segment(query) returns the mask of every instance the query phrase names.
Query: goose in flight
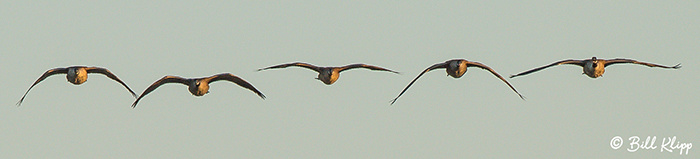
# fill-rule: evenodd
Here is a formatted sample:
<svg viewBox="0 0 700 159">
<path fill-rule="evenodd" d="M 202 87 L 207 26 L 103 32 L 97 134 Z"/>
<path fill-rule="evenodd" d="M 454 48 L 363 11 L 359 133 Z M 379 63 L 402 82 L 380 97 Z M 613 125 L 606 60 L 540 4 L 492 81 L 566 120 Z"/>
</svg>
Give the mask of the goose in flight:
<svg viewBox="0 0 700 159">
<path fill-rule="evenodd" d="M 444 68 L 446 69 L 447 75 L 451 76 L 454 78 L 459 78 L 463 76 L 466 72 L 468 67 L 477 67 L 482 69 L 487 70 L 507 84 L 520 98 L 524 100 L 524 97 L 508 82 L 500 75 L 491 68 L 485 65 L 478 62 L 474 62 L 461 59 L 454 59 L 441 63 L 435 64 L 429 67 L 422 72 L 402 90 L 400 94 L 395 98 L 391 102 L 392 105 L 401 95 L 405 93 L 408 88 L 419 78 L 424 74 L 432 70 Z"/>
<path fill-rule="evenodd" d="M 372 70 L 385 71 L 394 73 L 399 74 L 399 72 L 394 71 L 380 67 L 370 65 L 362 64 L 352 64 L 340 67 L 320 67 L 305 63 L 299 62 L 295 62 L 293 63 L 283 64 L 269 67 L 256 70 L 258 71 L 267 70 L 267 69 L 284 68 L 292 66 L 302 67 L 305 68 L 310 69 L 319 73 L 318 77 L 314 78 L 321 81 L 327 85 L 331 85 L 338 80 L 340 72 L 351 69 L 358 68 L 364 68 Z"/>
<path fill-rule="evenodd" d="M 160 86 L 167 83 L 179 83 L 188 86 L 188 89 L 192 95 L 197 96 L 202 96 L 209 93 L 209 83 L 218 81 L 223 80 L 229 81 L 235 83 L 240 86 L 250 90 L 255 93 L 263 99 L 266 97 L 252 85 L 244 80 L 236 76 L 229 73 L 223 73 L 208 77 L 196 78 L 184 78 L 176 76 L 165 76 L 152 84 L 140 95 L 132 105 L 132 108 L 135 108 L 138 102 L 145 96 L 153 91 Z"/>
<path fill-rule="evenodd" d="M 559 61 L 551 64 L 530 70 L 517 74 L 509 76 L 512 78 L 516 77 L 529 74 L 546 68 L 558 65 L 567 64 L 577 65 L 583 67 L 583 73 L 591 78 L 596 78 L 602 76 L 605 71 L 605 67 L 615 64 L 628 63 L 643 65 L 650 67 L 658 67 L 670 69 L 670 68 L 677 69 L 681 68 L 680 63 L 672 67 L 655 64 L 643 62 L 638 61 L 630 59 L 621 59 L 621 58 L 605 60 L 606 59 L 597 59 L 595 56 L 590 59 L 578 60 L 571 60 L 573 59 Z"/>
<path fill-rule="evenodd" d="M 53 75 L 60 74 L 66 74 L 67 81 L 75 85 L 79 85 L 87 81 L 88 75 L 90 73 L 99 73 L 104 75 L 119 83 L 125 87 L 132 95 L 132 96 L 137 97 L 137 95 L 123 82 L 107 69 L 98 67 L 74 66 L 64 68 L 57 68 L 51 69 L 47 71 L 34 82 L 25 93 L 22 97 L 17 104 L 17 106 L 20 106 L 29 91 L 36 85 L 48 77 Z"/>
</svg>

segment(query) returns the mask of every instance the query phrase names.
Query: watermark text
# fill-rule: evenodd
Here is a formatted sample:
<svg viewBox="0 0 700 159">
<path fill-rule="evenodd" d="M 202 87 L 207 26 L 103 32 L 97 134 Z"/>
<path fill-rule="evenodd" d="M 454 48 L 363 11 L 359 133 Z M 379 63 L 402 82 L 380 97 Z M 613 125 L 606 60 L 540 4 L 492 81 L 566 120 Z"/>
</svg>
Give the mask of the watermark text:
<svg viewBox="0 0 700 159">
<path fill-rule="evenodd" d="M 624 147 L 627 141 L 627 146 L 625 147 L 628 152 L 635 152 L 639 150 L 660 150 L 660 152 L 672 152 L 676 151 L 682 155 L 687 155 L 692 147 L 692 143 L 685 143 L 677 140 L 676 136 L 671 137 L 667 137 L 661 138 L 661 142 L 657 143 L 657 136 L 646 136 L 646 138 L 641 138 L 638 136 L 632 136 L 625 140 L 621 136 L 616 136 L 611 139 L 610 144 L 611 148 L 616 149 L 616 150 Z"/>
</svg>

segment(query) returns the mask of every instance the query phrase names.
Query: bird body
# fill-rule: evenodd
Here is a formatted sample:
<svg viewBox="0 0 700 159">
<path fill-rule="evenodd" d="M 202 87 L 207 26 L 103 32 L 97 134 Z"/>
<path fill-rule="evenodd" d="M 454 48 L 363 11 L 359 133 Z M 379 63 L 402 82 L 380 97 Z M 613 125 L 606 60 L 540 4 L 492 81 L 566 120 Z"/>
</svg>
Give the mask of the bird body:
<svg viewBox="0 0 700 159">
<path fill-rule="evenodd" d="M 446 71 L 448 75 L 453 77 L 454 78 L 459 78 L 463 76 L 466 72 L 467 70 L 467 66 L 468 62 L 465 60 L 451 60 L 449 61 L 445 62 L 449 64 L 449 67 L 446 67 Z"/>
<path fill-rule="evenodd" d="M 209 86 L 208 82 L 204 82 L 204 84 L 202 84 L 202 80 L 188 80 L 190 84 L 189 83 L 188 89 L 190 92 L 192 94 L 196 96 L 202 96 L 208 93 L 209 93 Z"/>
<path fill-rule="evenodd" d="M 86 67 L 68 67 L 67 70 L 66 77 L 69 82 L 75 85 L 79 85 L 87 81 L 87 74 Z"/>
<path fill-rule="evenodd" d="M 325 84 L 327 85 L 331 85 L 332 84 L 338 80 L 340 74 L 340 70 L 339 69 L 335 69 L 331 67 L 319 67 L 319 74 L 317 78 L 315 78 L 321 81 Z"/>
<path fill-rule="evenodd" d="M 602 76 L 605 71 L 605 61 L 603 60 L 597 60 L 595 57 L 588 61 L 586 61 L 584 62 L 583 71 L 583 73 L 592 78 L 596 78 Z"/>
</svg>

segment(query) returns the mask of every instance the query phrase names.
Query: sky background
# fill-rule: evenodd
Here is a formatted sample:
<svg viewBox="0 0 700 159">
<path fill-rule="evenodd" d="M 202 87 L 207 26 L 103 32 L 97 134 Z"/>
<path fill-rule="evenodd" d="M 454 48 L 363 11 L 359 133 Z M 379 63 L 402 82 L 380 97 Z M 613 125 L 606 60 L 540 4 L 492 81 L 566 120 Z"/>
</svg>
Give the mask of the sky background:
<svg viewBox="0 0 700 159">
<path fill-rule="evenodd" d="M 0 7 L 0 73 L 5 81 L 0 92 L 0 158 L 454 158 L 699 158 L 700 84 L 700 1 L 532 1 L 528 2 L 422 1 L 234 1 L 230 2 L 172 1 L 58 1 L 54 2 L 2 1 Z M 209 95 L 193 97 L 182 84 L 165 84 L 142 99 L 136 109 L 129 107 L 135 99 L 119 84 L 102 75 L 92 73 L 85 84 L 75 86 L 67 82 L 64 75 L 51 76 L 33 88 L 20 108 L 14 105 L 34 81 L 49 69 L 75 65 L 100 66 L 110 70 L 139 94 L 153 82 L 166 75 L 201 77 L 228 72 L 247 80 L 268 97 L 265 101 L 233 83 L 212 82 Z M 393 105 L 388 104 L 408 83 L 427 67 L 451 59 L 461 58 L 486 64 L 505 76 L 565 59 L 587 59 L 593 56 L 604 58 L 627 58 L 667 65 L 682 63 L 683 69 L 671 70 L 634 65 L 617 65 L 608 67 L 603 77 L 594 79 L 581 75 L 582 69 L 576 66 L 559 66 L 508 81 L 528 99 L 524 102 L 502 82 L 483 69 L 471 68 L 462 78 L 452 79 L 442 69 L 426 73 Z M 305 62 L 321 66 L 339 66 L 355 63 L 365 63 L 400 71 L 401 75 L 357 69 L 343 72 L 337 82 L 330 86 L 314 79 L 318 74 L 302 67 L 256 72 L 258 68 L 295 61 Z M 687 155 L 649 150 L 627 151 L 630 136 L 657 136 L 657 147 L 663 138 L 677 136 L 677 141 L 696 144 Z M 623 137 L 624 145 L 617 150 L 611 148 L 610 141 L 614 136 Z"/>
</svg>

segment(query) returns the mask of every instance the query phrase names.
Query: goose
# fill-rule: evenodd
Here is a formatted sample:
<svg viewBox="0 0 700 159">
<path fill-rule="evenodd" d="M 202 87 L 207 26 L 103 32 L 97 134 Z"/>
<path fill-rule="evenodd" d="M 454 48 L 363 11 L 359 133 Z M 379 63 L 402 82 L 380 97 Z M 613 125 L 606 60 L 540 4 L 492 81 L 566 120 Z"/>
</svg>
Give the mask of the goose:
<svg viewBox="0 0 700 159">
<path fill-rule="evenodd" d="M 507 84 L 520 98 L 524 100 L 524 97 L 508 82 L 500 75 L 491 68 L 483 64 L 478 62 L 468 61 L 464 59 L 454 59 L 441 63 L 435 64 L 429 67 L 422 72 L 402 90 L 400 94 L 395 98 L 391 102 L 392 106 L 400 96 L 405 93 L 410 86 L 419 78 L 424 74 L 432 70 L 445 68 L 448 76 L 452 76 L 454 78 L 459 78 L 463 76 L 466 72 L 468 67 L 477 67 L 482 69 L 487 70 Z"/>
<path fill-rule="evenodd" d="M 87 81 L 88 75 L 90 73 L 98 73 L 102 74 L 119 83 L 125 87 L 132 95 L 132 96 L 137 97 L 137 95 L 122 81 L 116 76 L 107 69 L 99 67 L 75 66 L 63 68 L 56 68 L 48 70 L 33 83 L 25 93 L 22 97 L 17 104 L 17 106 L 20 106 L 28 93 L 33 87 L 50 76 L 58 74 L 66 74 L 67 81 L 75 85 L 79 85 Z"/>
<path fill-rule="evenodd" d="M 319 73 L 316 79 L 322 81 L 325 85 L 330 85 L 337 81 L 339 77 L 340 72 L 356 68 L 364 68 L 372 70 L 385 71 L 394 73 L 399 74 L 399 72 L 394 71 L 380 67 L 364 64 L 352 64 L 340 67 L 320 67 L 306 63 L 298 62 L 283 64 L 260 69 L 256 71 L 260 71 L 269 69 L 284 68 L 292 66 L 301 67 L 309 69 L 315 71 Z"/>
<path fill-rule="evenodd" d="M 132 105 L 132 108 L 135 108 L 138 102 L 145 96 L 153 91 L 160 86 L 167 83 L 179 83 L 187 86 L 190 93 L 195 96 L 202 96 L 209 93 L 209 83 L 218 81 L 223 80 L 229 81 L 235 83 L 240 86 L 250 90 L 255 93 L 263 99 L 267 98 L 252 85 L 244 80 L 232 74 L 228 73 L 221 73 L 209 77 L 195 78 L 186 78 L 175 76 L 165 76 L 160 79 L 149 86 L 136 100 Z"/>
<path fill-rule="evenodd" d="M 567 64 L 577 65 L 583 67 L 583 73 L 591 78 L 597 78 L 602 76 L 605 71 L 605 67 L 615 64 L 630 63 L 648 66 L 649 67 L 659 67 L 669 69 L 677 69 L 681 68 L 680 63 L 674 66 L 666 66 L 644 62 L 636 61 L 636 60 L 620 58 L 607 60 L 603 59 L 597 59 L 595 56 L 590 59 L 578 60 L 571 60 L 573 59 L 559 61 L 551 64 L 530 70 L 510 76 L 512 78 L 529 74 L 546 68 L 558 65 Z"/>
</svg>

